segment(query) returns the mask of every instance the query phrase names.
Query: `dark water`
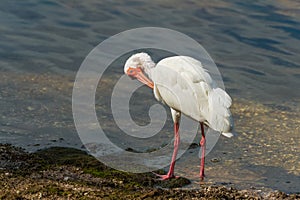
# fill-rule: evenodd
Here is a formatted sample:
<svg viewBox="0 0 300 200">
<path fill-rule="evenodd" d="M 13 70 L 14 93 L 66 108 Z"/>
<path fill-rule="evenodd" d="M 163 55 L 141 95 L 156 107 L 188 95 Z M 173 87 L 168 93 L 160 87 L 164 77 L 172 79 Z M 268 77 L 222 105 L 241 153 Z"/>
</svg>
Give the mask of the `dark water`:
<svg viewBox="0 0 300 200">
<path fill-rule="evenodd" d="M 36 71 L 40 72 L 57 71 L 64 69 L 74 72 L 78 69 L 82 61 L 92 48 L 102 41 L 110 36 L 131 28 L 147 26 L 156 26 L 169 28 L 183 32 L 201 43 L 214 59 L 223 75 L 227 88 L 237 95 L 243 95 L 255 99 L 287 101 L 300 99 L 297 91 L 299 84 L 299 34 L 299 11 L 296 6 L 290 5 L 286 2 L 276 1 L 233 1 L 226 3 L 221 1 L 196 3 L 196 1 L 171 3 L 156 1 L 151 3 L 131 1 L 124 3 L 110 1 L 104 2 L 90 1 L 86 2 L 74 1 L 13 1 L 4 1 L 1 4 L 0 12 L 1 16 L 1 49 L 0 53 L 1 63 L 1 68 L 16 71 Z"/>
<path fill-rule="evenodd" d="M 1 110 L 1 124 L 0 141 L 21 145 L 29 149 L 34 149 L 46 146 L 57 145 L 82 146 L 77 135 L 76 137 L 71 110 L 72 84 L 76 73 L 87 54 L 97 45 L 105 39 L 122 31 L 133 28 L 148 26 L 155 26 L 173 29 L 186 34 L 199 42 L 205 48 L 216 63 L 223 77 L 226 90 L 236 99 L 242 98 L 264 104 L 297 112 L 300 104 L 300 2 L 291 0 L 244 1 L 193 1 L 140 1 L 115 1 L 41 0 L 2 0 L 0 4 L 0 56 L 1 90 L 0 94 Z M 113 79 L 123 74 L 122 63 L 126 58 L 122 58 L 114 66 L 107 77 Z M 293 133 L 299 146 L 299 127 Z M 299 181 L 299 167 L 295 167 L 297 176 L 291 178 Z M 294 192 L 300 190 L 299 186 L 284 190 Z M 265 168 L 258 170 L 267 171 L 273 169 Z M 159 60 L 160 56 L 156 54 L 155 61 Z M 250 183 L 254 183 L 256 179 L 251 179 Z M 265 175 L 270 177 L 275 174 Z"/>
<path fill-rule="evenodd" d="M 198 3 L 194 1 L 172 3 L 156 1 L 151 3 L 131 1 L 124 3 L 109 1 L 90 1 L 86 2 L 74 1 L 13 1 L 3 0 L 1 4 L 0 12 L 1 18 L 1 49 L 0 53 L 2 70 L 26 71 L 33 72 L 52 72 L 67 73 L 63 70 L 75 72 L 89 51 L 102 41 L 110 36 L 131 28 L 147 26 L 156 26 L 169 28 L 183 32 L 201 43 L 210 54 L 217 64 L 224 78 L 226 86 L 233 95 L 249 97 L 253 99 L 287 101 L 297 101 L 299 97 L 298 87 L 300 82 L 299 57 L 300 22 L 299 3 L 292 1 L 232 1 L 228 3 L 220 1 Z"/>
</svg>

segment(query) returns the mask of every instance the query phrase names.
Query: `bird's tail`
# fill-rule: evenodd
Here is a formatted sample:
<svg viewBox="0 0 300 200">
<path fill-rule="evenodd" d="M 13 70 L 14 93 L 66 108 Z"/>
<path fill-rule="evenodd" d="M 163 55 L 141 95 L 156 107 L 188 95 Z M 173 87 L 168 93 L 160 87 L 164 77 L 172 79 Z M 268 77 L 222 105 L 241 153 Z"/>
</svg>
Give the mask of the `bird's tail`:
<svg viewBox="0 0 300 200">
<path fill-rule="evenodd" d="M 208 93 L 209 109 L 209 115 L 208 120 L 209 126 L 213 129 L 217 131 L 220 131 L 223 135 L 227 137 L 231 137 L 235 135 L 232 133 L 233 129 L 233 121 L 231 113 L 229 109 L 232 103 L 232 99 L 231 98 L 225 91 L 220 88 L 214 88 Z"/>
</svg>

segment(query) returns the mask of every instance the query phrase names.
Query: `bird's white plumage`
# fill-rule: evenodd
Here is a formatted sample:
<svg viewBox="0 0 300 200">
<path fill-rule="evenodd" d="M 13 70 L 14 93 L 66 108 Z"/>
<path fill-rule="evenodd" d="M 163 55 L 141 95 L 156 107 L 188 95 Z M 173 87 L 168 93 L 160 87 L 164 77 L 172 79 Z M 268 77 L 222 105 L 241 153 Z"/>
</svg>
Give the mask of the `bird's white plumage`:
<svg viewBox="0 0 300 200">
<path fill-rule="evenodd" d="M 154 83 L 154 95 L 156 99 L 168 105 L 169 107 L 186 115 L 197 121 L 205 123 L 213 129 L 222 132 L 225 136 L 230 137 L 233 135 L 229 132 L 233 129 L 233 123 L 231 114 L 229 108 L 231 105 L 232 101 L 229 95 L 222 89 L 217 87 L 216 83 L 212 79 L 207 70 L 203 68 L 201 62 L 193 58 L 186 56 L 175 56 L 166 58 L 157 63 L 155 67 L 153 65 L 150 56 L 144 53 L 135 54 L 125 63 L 131 66 L 138 63 L 148 75 Z"/>
<path fill-rule="evenodd" d="M 152 60 L 150 56 L 146 53 L 141 52 L 143 53 L 138 53 L 131 56 L 126 62 L 124 68 L 124 73 L 126 73 L 129 67 L 135 68 L 138 67 L 143 67 L 143 68 L 147 74 L 150 74 L 151 69 L 155 67 L 155 64 Z"/>
<path fill-rule="evenodd" d="M 206 141 L 204 131 L 204 123 L 213 129 L 219 131 L 226 137 L 232 137 L 233 122 L 229 108 L 231 105 L 232 101 L 230 97 L 223 89 L 219 88 L 206 70 L 205 70 L 200 61 L 190 57 L 184 56 L 175 56 L 166 58 L 158 62 L 156 66 L 149 55 L 145 53 L 140 53 L 132 56 L 127 60 L 123 71 L 129 76 L 137 79 L 146 85 L 153 89 L 154 95 L 156 99 L 166 104 L 170 107 L 174 124 L 174 149 L 170 166 L 168 173 L 165 175 L 158 175 L 163 180 L 175 177 L 174 172 L 174 168 L 180 140 L 179 131 L 179 122 L 181 114 L 182 113 L 195 120 L 200 122 L 202 136 L 200 142 L 201 150 L 200 177 L 202 181 L 204 177 L 205 155 L 205 147 Z M 148 74 L 147 78 L 144 73 Z"/>
</svg>

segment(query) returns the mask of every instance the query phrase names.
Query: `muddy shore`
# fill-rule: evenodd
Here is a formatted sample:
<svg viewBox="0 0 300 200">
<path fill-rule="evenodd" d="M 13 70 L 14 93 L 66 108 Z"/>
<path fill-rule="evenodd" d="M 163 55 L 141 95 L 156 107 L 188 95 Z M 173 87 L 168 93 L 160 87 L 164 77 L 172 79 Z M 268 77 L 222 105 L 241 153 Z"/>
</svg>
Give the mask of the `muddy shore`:
<svg viewBox="0 0 300 200">
<path fill-rule="evenodd" d="M 151 173 L 137 174 L 133 174 L 117 171 L 105 166 L 94 158 L 88 155 L 83 151 L 75 149 L 62 147 L 53 147 L 32 153 L 27 153 L 23 149 L 6 144 L 1 144 L 0 147 L 0 188 L 0 199 L 300 199 L 300 194 L 288 194 L 278 191 L 263 193 L 253 190 L 238 190 L 234 188 L 220 185 L 209 185 L 203 184 L 199 190 L 189 190 L 175 189 L 190 183 L 188 179 L 181 178 L 163 182 L 156 179 Z"/>
</svg>

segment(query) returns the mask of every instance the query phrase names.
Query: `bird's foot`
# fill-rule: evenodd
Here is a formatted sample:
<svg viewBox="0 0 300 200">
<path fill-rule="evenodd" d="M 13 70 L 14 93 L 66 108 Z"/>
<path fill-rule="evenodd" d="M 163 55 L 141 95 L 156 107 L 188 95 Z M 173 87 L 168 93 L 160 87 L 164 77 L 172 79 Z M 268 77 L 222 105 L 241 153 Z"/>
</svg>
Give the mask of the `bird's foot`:
<svg viewBox="0 0 300 200">
<path fill-rule="evenodd" d="M 204 174 L 200 174 L 200 180 L 203 181 L 205 177 L 205 175 Z"/>
<path fill-rule="evenodd" d="M 181 178 L 178 176 L 176 176 L 172 174 L 169 174 L 169 173 L 165 175 L 162 175 L 152 172 L 154 175 L 158 177 L 158 180 L 166 180 L 174 178 Z"/>
</svg>

